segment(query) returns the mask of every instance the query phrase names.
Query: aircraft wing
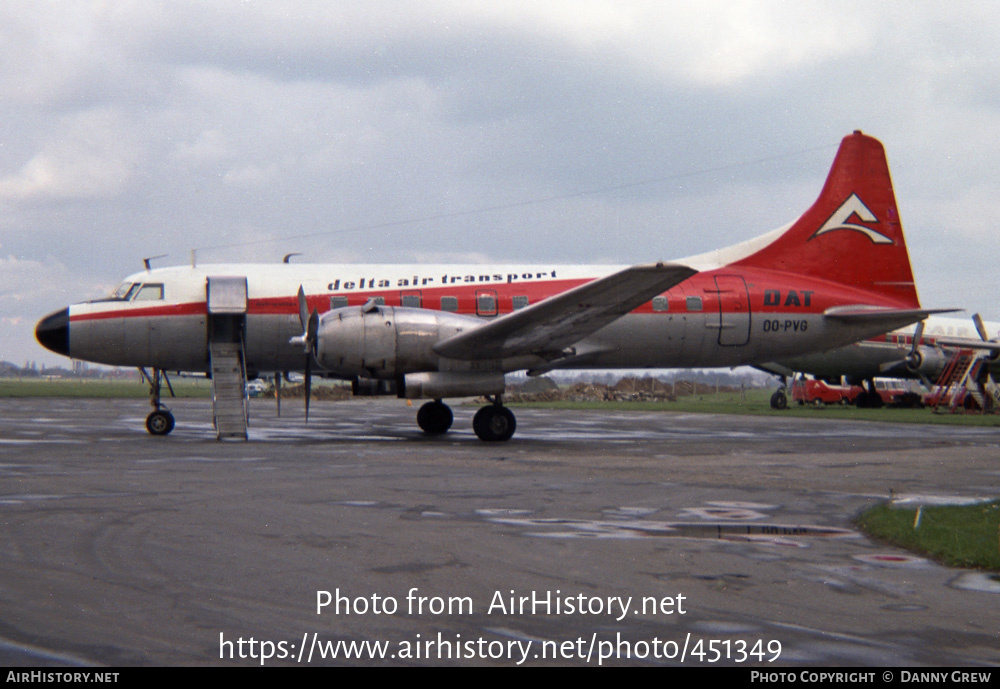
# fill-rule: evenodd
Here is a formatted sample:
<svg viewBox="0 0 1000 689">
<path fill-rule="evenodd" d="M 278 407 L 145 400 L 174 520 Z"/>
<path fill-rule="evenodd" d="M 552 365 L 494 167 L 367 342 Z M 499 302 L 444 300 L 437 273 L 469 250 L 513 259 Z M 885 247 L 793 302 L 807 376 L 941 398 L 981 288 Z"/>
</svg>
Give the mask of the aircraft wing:
<svg viewBox="0 0 1000 689">
<path fill-rule="evenodd" d="M 532 354 L 548 357 L 562 356 L 565 348 L 628 313 L 653 297 L 677 285 L 698 272 L 690 267 L 669 263 L 657 263 L 631 267 L 606 277 L 594 280 L 470 330 L 459 333 L 434 345 L 433 350 L 441 356 L 467 360 L 490 359 Z"/>
<path fill-rule="evenodd" d="M 951 348 L 988 350 L 992 352 L 1000 352 L 1000 342 L 993 340 L 983 340 L 974 338 L 954 337 L 928 335 L 924 338 L 929 340 L 935 345 Z"/>
</svg>

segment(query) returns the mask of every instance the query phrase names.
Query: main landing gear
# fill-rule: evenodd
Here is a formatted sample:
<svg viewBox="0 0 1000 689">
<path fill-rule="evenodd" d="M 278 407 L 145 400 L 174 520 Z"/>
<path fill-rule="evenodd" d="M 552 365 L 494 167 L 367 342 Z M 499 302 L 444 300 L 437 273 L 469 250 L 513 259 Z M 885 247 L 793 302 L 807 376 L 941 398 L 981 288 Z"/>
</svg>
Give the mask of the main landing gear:
<svg viewBox="0 0 1000 689">
<path fill-rule="evenodd" d="M 450 428 L 453 422 L 453 414 L 450 408 L 439 399 L 424 404 L 419 410 L 417 416 L 417 422 L 420 428 L 428 435 L 441 435 L 447 432 Z"/>
<path fill-rule="evenodd" d="M 862 384 L 862 390 L 855 398 L 854 403 L 857 408 L 883 408 L 884 402 L 876 387 L 874 379 L 869 379 Z"/>
<path fill-rule="evenodd" d="M 516 420 L 513 413 L 507 408 L 503 406 L 501 395 L 496 395 L 490 405 L 480 408 L 475 415 L 473 421 L 473 428 L 476 434 L 481 440 L 489 442 L 498 441 L 507 441 L 512 437 L 516 429 Z"/>
<path fill-rule="evenodd" d="M 150 384 L 150 402 L 154 409 L 146 418 L 146 428 L 151 435 L 162 436 L 169 434 L 174 428 L 176 420 L 168 408 L 161 403 L 161 380 L 165 381 L 172 397 L 175 395 L 166 373 L 159 369 L 154 369 L 152 376 L 143 368 L 139 368 L 141 375 Z"/>
<path fill-rule="evenodd" d="M 770 405 L 772 409 L 779 410 L 787 409 L 788 405 L 787 392 L 787 378 L 784 376 L 780 376 L 781 380 L 781 387 L 773 393 L 770 399 Z"/>
<path fill-rule="evenodd" d="M 516 427 L 516 420 L 513 413 L 503 405 L 501 396 L 490 398 L 491 404 L 479 409 L 473 418 L 473 428 L 476 434 L 481 440 L 489 442 L 509 440 L 514 434 Z M 449 430 L 453 422 L 453 413 L 448 406 L 439 399 L 423 405 L 418 411 L 417 422 L 420 428 L 428 435 L 442 435 Z"/>
</svg>

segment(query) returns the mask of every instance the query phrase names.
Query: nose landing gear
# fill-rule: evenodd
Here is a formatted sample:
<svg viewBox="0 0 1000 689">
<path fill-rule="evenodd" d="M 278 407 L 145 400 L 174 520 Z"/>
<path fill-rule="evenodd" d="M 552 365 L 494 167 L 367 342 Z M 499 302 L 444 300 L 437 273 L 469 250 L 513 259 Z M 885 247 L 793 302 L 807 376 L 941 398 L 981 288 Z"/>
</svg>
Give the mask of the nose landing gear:
<svg viewBox="0 0 1000 689">
<path fill-rule="evenodd" d="M 146 428 L 151 435 L 162 436 L 169 434 L 175 427 L 175 419 L 169 409 L 161 403 L 161 379 L 165 381 L 172 397 L 176 396 L 165 372 L 160 369 L 153 369 L 152 376 L 143 368 L 139 368 L 140 374 L 150 385 L 150 404 L 154 407 L 154 411 L 149 414 L 146 419 Z"/>
</svg>

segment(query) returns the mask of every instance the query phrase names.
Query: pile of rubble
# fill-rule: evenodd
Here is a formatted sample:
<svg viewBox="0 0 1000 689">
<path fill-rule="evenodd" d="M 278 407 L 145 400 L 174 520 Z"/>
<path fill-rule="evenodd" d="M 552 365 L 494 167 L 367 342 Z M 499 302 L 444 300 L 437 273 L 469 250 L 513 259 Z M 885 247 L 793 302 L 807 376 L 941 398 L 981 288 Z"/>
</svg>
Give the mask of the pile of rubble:
<svg viewBox="0 0 1000 689">
<path fill-rule="evenodd" d="M 563 388 L 548 377 L 529 378 L 525 383 L 508 386 L 503 398 L 507 402 L 589 401 L 673 401 L 684 396 L 740 392 L 739 387 L 706 384 L 689 381 L 664 382 L 656 378 L 625 377 L 613 385 L 588 382 L 578 382 Z M 336 401 L 350 399 L 352 395 L 350 385 L 334 385 L 313 383 L 312 390 L 312 400 Z M 284 384 L 281 389 L 282 399 L 304 398 L 304 386 L 300 384 Z M 273 388 L 266 392 L 264 396 L 274 398 Z"/>
<path fill-rule="evenodd" d="M 545 378 L 532 379 L 519 386 L 509 386 L 504 398 L 508 402 L 567 401 L 674 401 L 679 397 L 694 395 L 713 395 L 717 393 L 741 392 L 738 387 L 710 385 L 688 381 L 677 381 L 673 383 L 666 383 L 655 378 L 642 378 L 626 377 L 611 385 L 596 383 L 577 383 L 565 388 L 560 388 L 552 380 Z"/>
<path fill-rule="evenodd" d="M 311 400 L 338 401 L 351 399 L 352 393 L 350 385 L 338 385 L 318 384 L 314 382 L 311 388 Z M 304 384 L 284 384 L 281 388 L 281 399 L 302 399 L 305 395 Z M 275 394 L 273 388 L 264 395 L 270 398 L 274 398 Z"/>
</svg>

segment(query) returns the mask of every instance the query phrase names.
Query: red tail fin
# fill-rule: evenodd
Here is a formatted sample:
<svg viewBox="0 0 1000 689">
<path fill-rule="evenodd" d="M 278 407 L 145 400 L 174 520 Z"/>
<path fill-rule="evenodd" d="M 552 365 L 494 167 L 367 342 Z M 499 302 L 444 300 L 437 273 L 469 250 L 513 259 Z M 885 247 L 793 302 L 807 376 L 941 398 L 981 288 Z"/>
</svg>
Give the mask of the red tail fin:
<svg viewBox="0 0 1000 689">
<path fill-rule="evenodd" d="M 769 245 L 738 261 L 734 265 L 764 267 L 831 280 L 865 290 L 898 302 L 901 307 L 919 307 L 918 300 L 884 149 L 878 140 L 856 131 L 843 140 L 819 198 L 790 228 Z"/>
</svg>

